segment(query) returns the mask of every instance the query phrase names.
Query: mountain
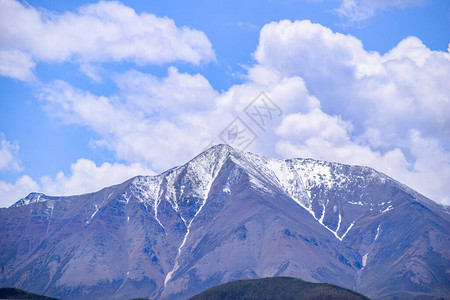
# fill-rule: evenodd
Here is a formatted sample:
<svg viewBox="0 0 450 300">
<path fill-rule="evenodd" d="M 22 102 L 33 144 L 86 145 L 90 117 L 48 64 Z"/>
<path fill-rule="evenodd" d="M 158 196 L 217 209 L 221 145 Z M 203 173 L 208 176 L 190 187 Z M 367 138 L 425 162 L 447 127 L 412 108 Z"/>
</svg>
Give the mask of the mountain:
<svg viewBox="0 0 450 300">
<path fill-rule="evenodd" d="M 273 300 L 322 300 L 335 299 L 358 300 L 369 300 L 369 298 L 350 290 L 338 287 L 333 285 L 322 283 L 314 283 L 308 282 L 298 279 L 286 277 L 276 277 L 272 278 L 267 278 L 235 281 L 211 288 L 189 299 L 190 300 L 216 300 L 235 299 L 258 300 L 270 299 Z"/>
<path fill-rule="evenodd" d="M 272 159 L 249 153 L 240 153 L 225 144 L 210 148 L 182 166 L 176 167 L 156 176 L 138 176 L 123 183 L 94 193 L 67 197 L 55 197 L 34 193 L 19 201 L 11 207 L 0 209 L 0 286 L 12 286 L 64 299 L 120 299 L 138 297 L 160 299 L 185 299 L 214 286 L 235 280 L 285 276 L 300 278 L 308 281 L 329 283 L 352 289 L 375 299 L 408 298 L 437 298 L 450 296 L 450 209 L 428 199 L 404 185 L 371 168 L 305 159 Z"/>
</svg>

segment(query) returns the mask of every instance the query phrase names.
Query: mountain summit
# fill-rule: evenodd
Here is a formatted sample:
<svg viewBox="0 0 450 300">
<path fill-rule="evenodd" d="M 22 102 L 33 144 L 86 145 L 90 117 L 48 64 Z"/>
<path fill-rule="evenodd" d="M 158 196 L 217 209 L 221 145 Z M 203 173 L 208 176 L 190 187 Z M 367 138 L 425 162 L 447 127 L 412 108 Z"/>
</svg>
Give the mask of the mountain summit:
<svg viewBox="0 0 450 300">
<path fill-rule="evenodd" d="M 368 167 L 353 166 L 310 159 L 272 159 L 249 153 L 241 153 L 226 145 L 218 145 L 210 148 L 182 166 L 176 167 L 156 176 L 138 176 L 123 183 L 94 193 L 67 197 L 55 197 L 34 193 L 15 203 L 12 207 L 0 210 L 0 284 L 66 299 L 89 298 L 116 298 L 150 297 L 157 299 L 185 299 L 216 285 L 235 280 L 284 276 L 295 277 L 310 281 L 331 283 L 355 290 L 376 299 L 400 297 L 443 298 L 450 294 L 450 211 L 391 178 Z"/>
</svg>

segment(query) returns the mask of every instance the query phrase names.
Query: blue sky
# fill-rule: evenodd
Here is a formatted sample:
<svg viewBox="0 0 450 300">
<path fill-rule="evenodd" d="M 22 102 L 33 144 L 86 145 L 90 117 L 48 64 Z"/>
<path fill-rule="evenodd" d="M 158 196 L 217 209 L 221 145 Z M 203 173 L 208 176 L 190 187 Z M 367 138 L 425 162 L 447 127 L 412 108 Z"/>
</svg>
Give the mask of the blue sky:
<svg viewBox="0 0 450 300">
<path fill-rule="evenodd" d="M 450 2 L 433 0 L 361 0 L 199 1 L 123 1 L 119 2 L 25 1 L 0 0 L 0 206 L 8 206 L 29 192 L 39 191 L 54 195 L 63 195 L 90 192 L 140 174 L 154 174 L 187 161 L 211 143 L 221 142 L 220 134 L 238 116 L 258 137 L 246 150 L 273 157 L 305 157 L 371 166 L 408 185 L 436 201 L 450 204 L 450 100 Z M 244 110 L 263 90 L 283 111 L 262 130 L 254 124 Z"/>
</svg>

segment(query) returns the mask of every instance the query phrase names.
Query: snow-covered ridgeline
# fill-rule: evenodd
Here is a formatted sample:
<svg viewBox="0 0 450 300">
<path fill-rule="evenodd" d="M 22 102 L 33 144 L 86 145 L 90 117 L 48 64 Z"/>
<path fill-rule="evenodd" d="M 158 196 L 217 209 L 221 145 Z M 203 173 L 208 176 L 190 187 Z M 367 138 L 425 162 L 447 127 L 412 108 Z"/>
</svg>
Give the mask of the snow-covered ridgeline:
<svg viewBox="0 0 450 300">
<path fill-rule="evenodd" d="M 351 223 L 343 235 L 339 237 L 338 233 L 341 228 L 342 216 L 339 211 L 338 215 L 339 220 L 336 230 L 334 230 L 323 223 L 326 213 L 326 207 L 328 203 L 321 202 L 322 212 L 319 219 L 316 215 L 312 208 L 311 190 L 323 186 L 329 189 L 335 185 L 339 185 L 348 180 L 345 176 L 334 174 L 331 170 L 331 163 L 316 161 L 309 159 L 299 159 L 287 160 L 267 158 L 249 153 L 245 153 L 246 165 L 250 167 L 249 169 L 255 169 L 257 167 L 260 176 L 274 183 L 299 205 L 305 209 L 325 228 L 332 233 L 338 239 L 342 241 L 354 225 L 354 221 Z"/>
</svg>

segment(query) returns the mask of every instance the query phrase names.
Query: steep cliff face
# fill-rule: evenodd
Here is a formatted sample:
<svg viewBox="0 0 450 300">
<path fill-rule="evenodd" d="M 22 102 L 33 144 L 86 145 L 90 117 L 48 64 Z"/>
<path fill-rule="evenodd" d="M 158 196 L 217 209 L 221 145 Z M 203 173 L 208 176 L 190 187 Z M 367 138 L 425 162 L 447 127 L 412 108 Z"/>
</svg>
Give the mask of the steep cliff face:
<svg viewBox="0 0 450 300">
<path fill-rule="evenodd" d="M 41 194 L 31 194 L 8 209 L 0 209 L 0 285 L 11 285 L 35 292 L 63 298 L 116 298 L 149 297 L 164 299 L 183 299 L 216 285 L 233 280 L 277 276 L 291 276 L 310 281 L 331 283 L 356 290 L 373 298 L 426 296 L 443 297 L 450 294 L 450 216 L 448 207 L 440 206 L 392 179 L 370 168 L 303 159 L 271 159 L 248 153 L 240 153 L 225 145 L 218 145 L 207 150 L 186 164 L 167 171 L 157 176 L 138 176 L 123 183 L 94 193 L 69 197 L 51 197 Z"/>
</svg>

